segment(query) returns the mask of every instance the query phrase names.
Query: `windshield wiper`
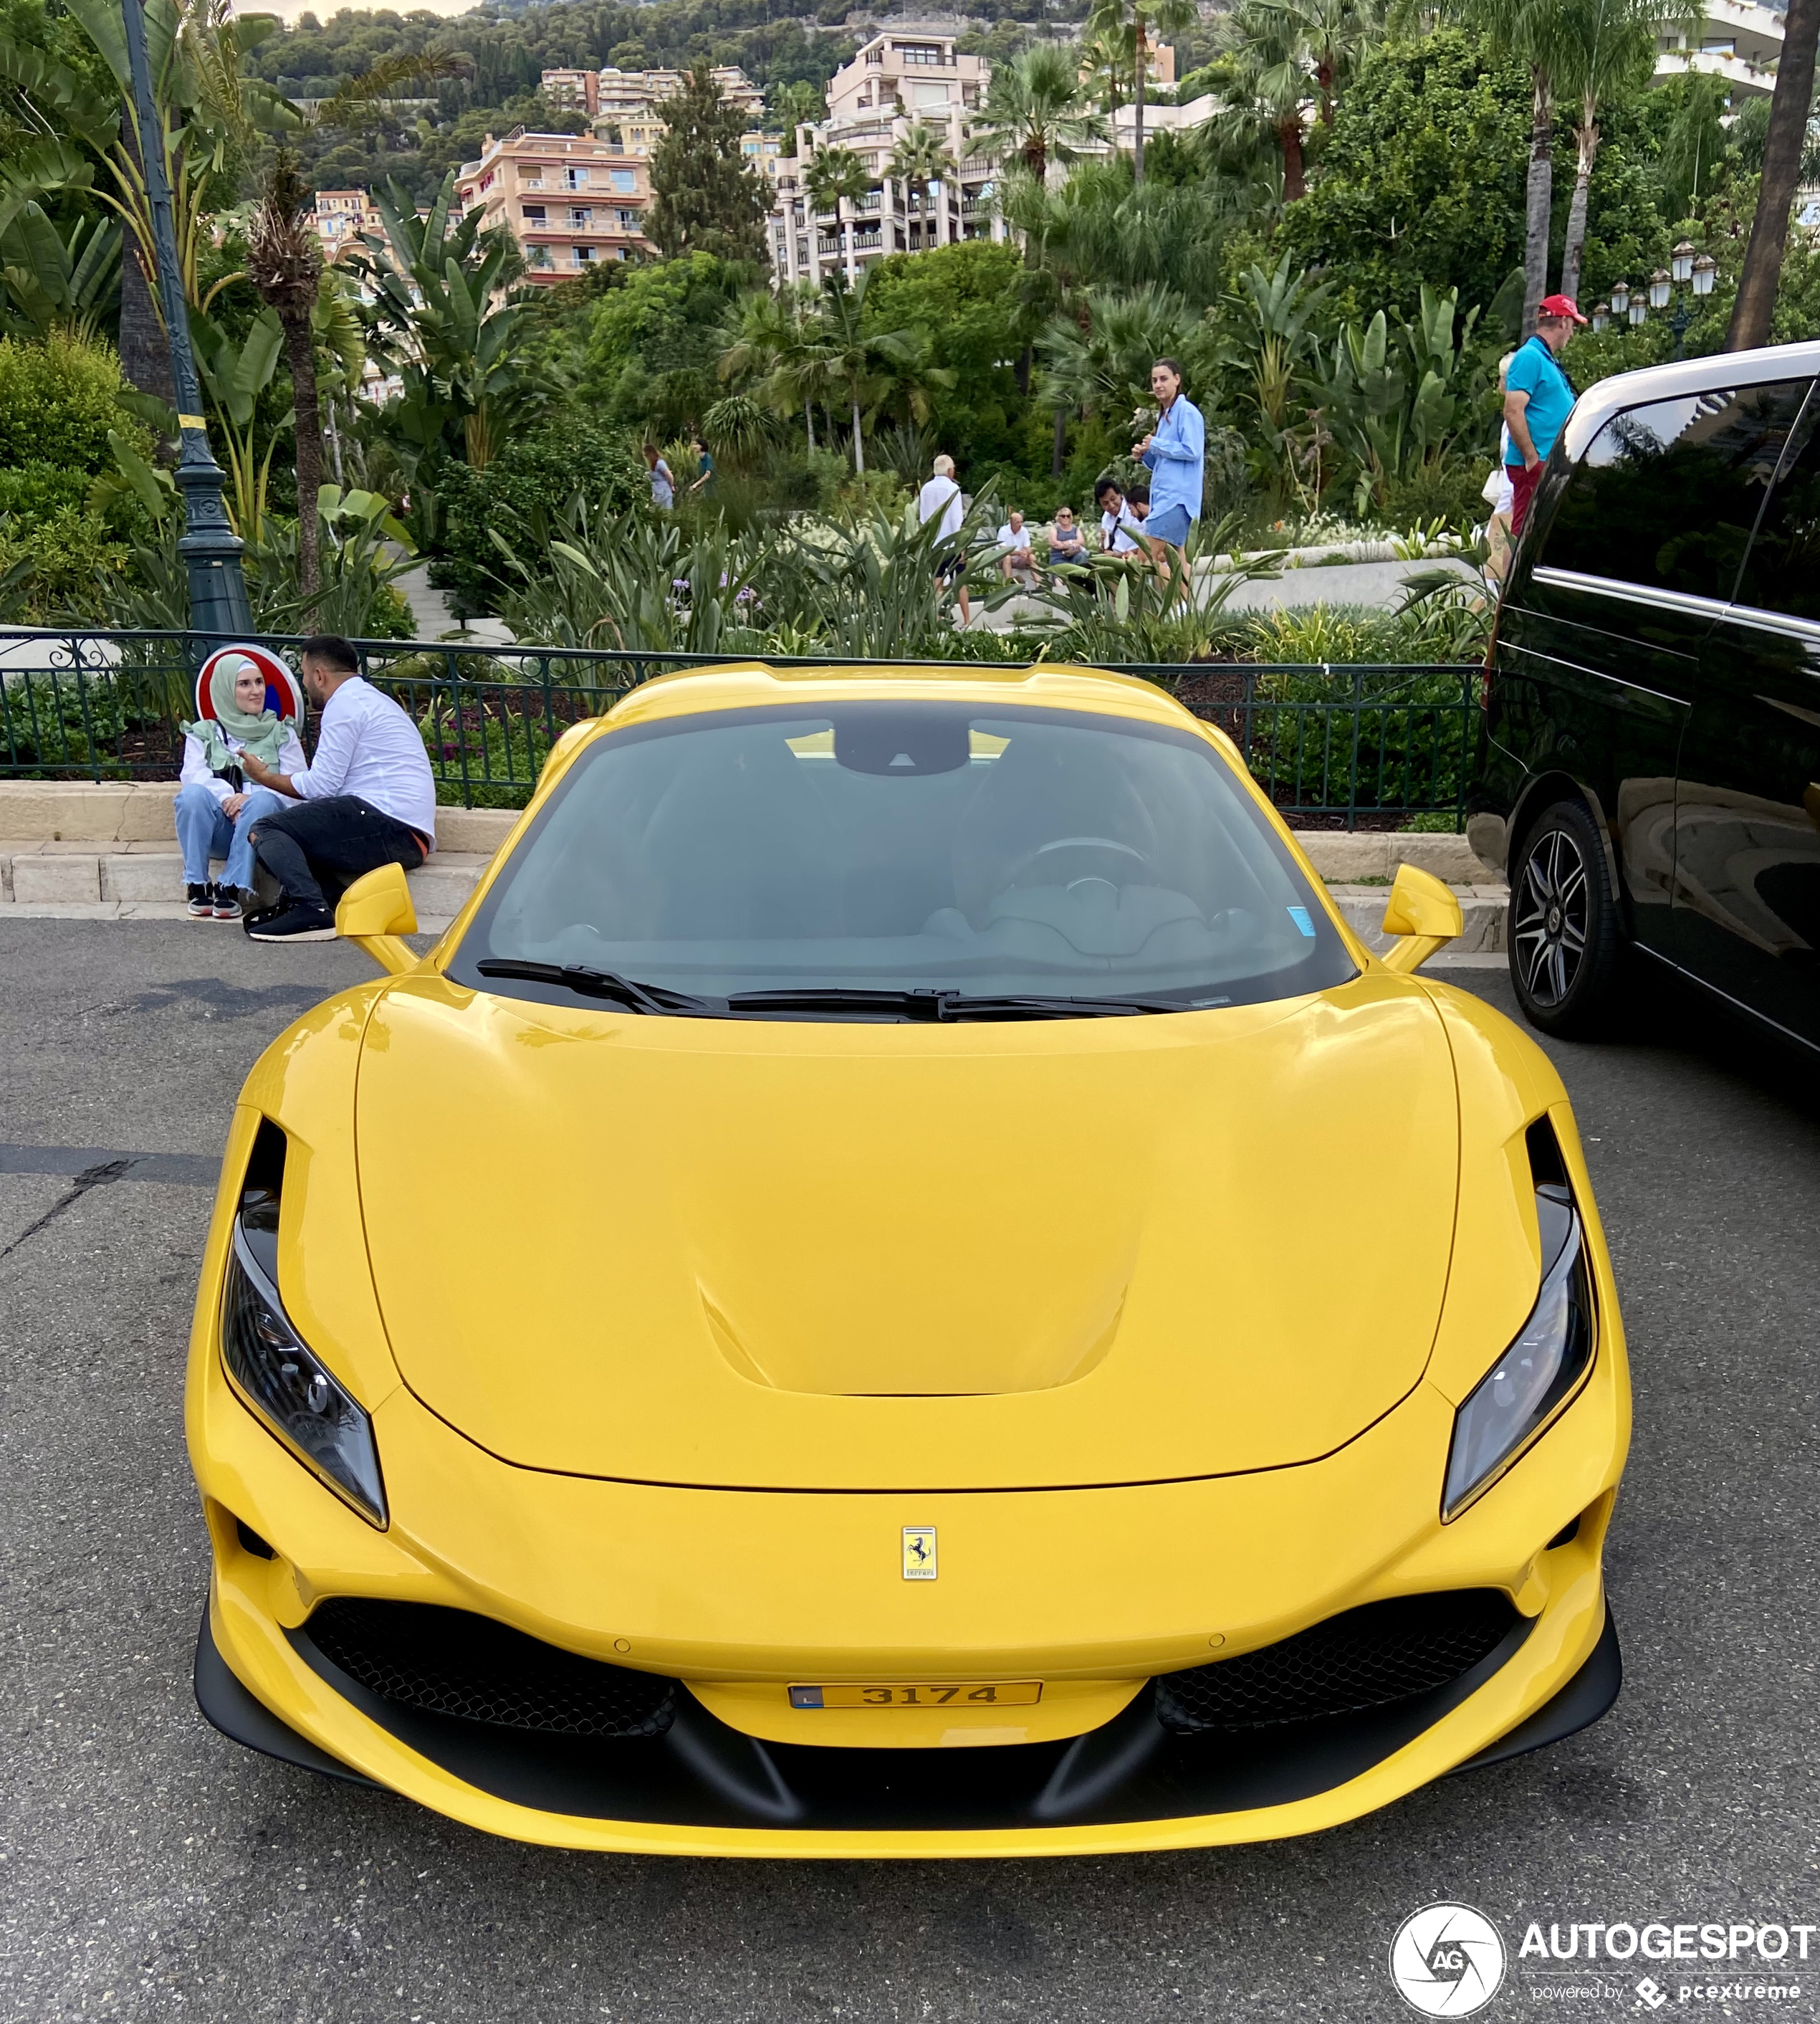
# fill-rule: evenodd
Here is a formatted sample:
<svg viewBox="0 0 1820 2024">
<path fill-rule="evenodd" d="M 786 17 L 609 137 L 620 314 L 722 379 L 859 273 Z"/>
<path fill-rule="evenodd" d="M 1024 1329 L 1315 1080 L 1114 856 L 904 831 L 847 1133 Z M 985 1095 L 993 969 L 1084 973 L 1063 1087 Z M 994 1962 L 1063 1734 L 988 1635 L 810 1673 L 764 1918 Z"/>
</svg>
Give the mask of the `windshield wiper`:
<svg viewBox="0 0 1820 2024">
<path fill-rule="evenodd" d="M 1093 1018 L 1158 1013 L 1178 1013 L 1204 1007 L 1174 999 L 1140 996 L 1091 998 L 1030 995 L 972 995 L 953 992 L 940 994 L 940 1019 L 955 1021 L 1053 1018 Z"/>
<path fill-rule="evenodd" d="M 943 994 L 930 989 L 881 989 L 838 987 L 807 987 L 742 992 L 731 995 L 726 1002 L 729 1011 L 735 1014 L 766 1016 L 827 1011 L 870 1011 L 884 1016 L 932 1021 L 940 1018 L 939 1003 Z"/>
<path fill-rule="evenodd" d="M 580 995 L 616 1002 L 628 1010 L 641 1014 L 668 1016 L 711 1014 L 721 1010 L 713 1001 L 629 979 L 618 974 L 579 964 L 557 965 L 526 960 L 488 958 L 479 960 L 475 967 L 484 977 L 521 979 L 566 988 Z"/>
<path fill-rule="evenodd" d="M 1029 995 L 990 995 L 928 988 L 897 990 L 808 986 L 800 988 L 733 994 L 726 1002 L 731 1014 L 749 1016 L 784 1016 L 828 1011 L 866 1011 L 910 1021 L 936 1023 L 998 1019 L 1085 1018 L 1181 1011 L 1199 1008 L 1174 999 L 1142 996 L 1084 998 Z"/>
</svg>

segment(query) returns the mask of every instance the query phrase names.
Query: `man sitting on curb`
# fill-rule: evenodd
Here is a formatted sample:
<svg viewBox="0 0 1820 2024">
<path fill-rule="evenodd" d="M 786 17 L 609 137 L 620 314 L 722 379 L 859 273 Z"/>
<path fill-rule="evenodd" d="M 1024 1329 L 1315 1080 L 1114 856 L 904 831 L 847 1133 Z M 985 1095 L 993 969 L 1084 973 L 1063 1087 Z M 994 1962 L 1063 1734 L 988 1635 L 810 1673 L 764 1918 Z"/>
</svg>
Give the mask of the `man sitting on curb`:
<svg viewBox="0 0 1820 2024">
<path fill-rule="evenodd" d="M 305 642 L 299 654 L 304 687 L 321 713 L 314 761 L 307 768 L 287 774 L 273 772 L 249 755 L 245 770 L 257 783 L 289 797 L 299 805 L 259 818 L 250 832 L 255 858 L 277 881 L 281 896 L 276 907 L 247 918 L 244 930 L 255 940 L 287 942 L 333 938 L 334 914 L 321 880 L 339 893 L 363 874 L 390 862 L 412 868 L 423 863 L 434 847 L 434 782 L 422 738 L 405 711 L 361 676 L 356 651 L 345 639 L 321 635 Z"/>
</svg>

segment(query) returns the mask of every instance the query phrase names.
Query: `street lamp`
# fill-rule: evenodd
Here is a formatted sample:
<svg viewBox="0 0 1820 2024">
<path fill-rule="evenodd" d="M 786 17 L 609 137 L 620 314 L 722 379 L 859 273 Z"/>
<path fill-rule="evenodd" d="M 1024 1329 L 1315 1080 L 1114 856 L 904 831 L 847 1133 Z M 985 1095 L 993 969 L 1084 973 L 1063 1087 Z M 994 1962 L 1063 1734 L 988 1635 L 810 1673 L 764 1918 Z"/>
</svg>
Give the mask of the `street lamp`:
<svg viewBox="0 0 1820 2024">
<path fill-rule="evenodd" d="M 178 261 L 170 192 L 164 161 L 162 122 L 156 105 L 145 40 L 143 0 L 123 0 L 123 20 L 140 138 L 140 152 L 151 216 L 152 247 L 178 405 L 181 449 L 174 481 L 183 494 L 186 531 L 177 545 L 188 569 L 191 626 L 197 632 L 244 636 L 254 629 L 240 559 L 244 544 L 233 532 L 222 503 L 223 474 L 210 452 Z"/>
<path fill-rule="evenodd" d="M 1652 274 L 1648 289 L 1648 302 L 1650 308 L 1658 311 L 1667 307 L 1671 296 L 1672 287 L 1671 277 L 1668 270 L 1658 269 Z"/>
<path fill-rule="evenodd" d="M 1595 305 L 1591 320 L 1592 330 L 1596 334 L 1602 333 L 1609 326 L 1612 319 L 1611 306 L 1604 301 Z"/>
<path fill-rule="evenodd" d="M 1694 299 L 1703 299 L 1711 295 L 1716 274 L 1716 262 L 1709 254 L 1696 254 L 1690 243 L 1684 240 L 1675 248 L 1672 257 L 1676 288 L 1675 314 L 1672 323 L 1675 340 L 1675 358 L 1683 358 L 1685 335 L 1691 321 L 1688 289 Z"/>
<path fill-rule="evenodd" d="M 1632 328 L 1639 328 L 1645 323 L 1648 313 L 1648 305 L 1644 297 L 1639 295 L 1630 298 L 1628 315 L 1629 323 Z"/>
<path fill-rule="evenodd" d="M 1684 240 L 1674 247 L 1671 257 L 1672 278 L 1677 286 L 1684 286 L 1690 281 L 1692 273 L 1696 250 L 1690 241 Z"/>
<path fill-rule="evenodd" d="M 1610 301 L 1612 311 L 1615 316 L 1621 319 L 1625 317 L 1630 305 L 1630 292 L 1628 281 L 1620 280 L 1613 285 Z"/>
</svg>

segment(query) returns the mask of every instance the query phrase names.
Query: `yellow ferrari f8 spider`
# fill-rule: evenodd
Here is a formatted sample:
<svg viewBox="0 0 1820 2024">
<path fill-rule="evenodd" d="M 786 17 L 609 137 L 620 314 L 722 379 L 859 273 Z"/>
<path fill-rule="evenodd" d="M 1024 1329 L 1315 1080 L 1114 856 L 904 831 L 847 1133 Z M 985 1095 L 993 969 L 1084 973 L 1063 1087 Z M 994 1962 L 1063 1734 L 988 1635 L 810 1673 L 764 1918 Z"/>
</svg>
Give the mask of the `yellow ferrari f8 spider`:
<svg viewBox="0 0 1820 2024">
<path fill-rule="evenodd" d="M 493 1833 L 584 1849 L 769 1856 L 1022 1856 L 1238 1842 L 1327 1828 L 1451 1772 L 1536 1748 L 1595 1721 L 1620 1686 L 1600 1562 L 1629 1432 L 1626 1355 L 1609 1261 L 1562 1084 L 1530 1040 L 1476 999 L 1413 972 L 1461 923 L 1448 889 L 1406 869 L 1390 898 L 1386 959 L 1353 936 L 1232 744 L 1147 684 L 1081 669 L 775 671 L 749 666 L 662 678 L 567 735 L 473 900 L 426 959 L 395 867 L 350 888 L 338 917 L 388 973 L 302 1017 L 264 1054 L 239 1099 L 203 1267 L 188 1370 L 188 1435 L 214 1551 L 196 1692 L 220 1729 L 281 1759 L 384 1787 Z"/>
</svg>

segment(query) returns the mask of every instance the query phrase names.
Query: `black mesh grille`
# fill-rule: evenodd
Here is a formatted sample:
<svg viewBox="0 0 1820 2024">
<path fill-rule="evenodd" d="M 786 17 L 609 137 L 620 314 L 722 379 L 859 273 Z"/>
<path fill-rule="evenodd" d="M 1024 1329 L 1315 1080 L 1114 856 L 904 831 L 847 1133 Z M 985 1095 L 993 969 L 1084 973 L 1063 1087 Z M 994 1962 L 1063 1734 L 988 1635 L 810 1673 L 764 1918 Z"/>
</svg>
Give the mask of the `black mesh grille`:
<svg viewBox="0 0 1820 2024">
<path fill-rule="evenodd" d="M 306 1634 L 324 1657 L 370 1692 L 396 1702 L 496 1726 L 595 1738 L 659 1736 L 670 1727 L 675 1709 L 675 1684 L 668 1679 L 579 1656 L 472 1612 L 429 1605 L 337 1597 L 320 1604 L 306 1622 Z"/>
<path fill-rule="evenodd" d="M 1233 1658 L 1158 1678 L 1157 1715 L 1166 1726 L 1178 1731 L 1250 1729 L 1379 1707 L 1446 1685 L 1487 1657 L 1518 1620 L 1514 1606 L 1500 1590 L 1470 1590 L 1382 1601 L 1347 1612 L 1277 1644 Z"/>
</svg>

